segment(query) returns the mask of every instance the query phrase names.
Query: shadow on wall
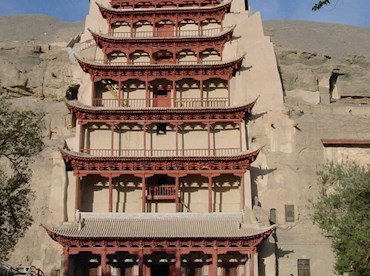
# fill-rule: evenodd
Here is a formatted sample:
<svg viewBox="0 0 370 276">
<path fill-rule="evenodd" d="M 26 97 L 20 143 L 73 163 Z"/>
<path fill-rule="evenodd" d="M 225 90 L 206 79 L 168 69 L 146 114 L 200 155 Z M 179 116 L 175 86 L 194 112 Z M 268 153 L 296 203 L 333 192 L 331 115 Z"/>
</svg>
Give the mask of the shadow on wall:
<svg viewBox="0 0 370 276">
<path fill-rule="evenodd" d="M 277 168 L 273 168 L 269 169 L 270 168 L 264 168 L 251 166 L 250 168 L 251 180 L 251 188 L 252 198 L 258 200 L 258 196 L 257 177 L 259 177 L 260 176 L 263 180 L 263 177 L 277 170 Z M 252 205 L 258 205 L 258 202 L 253 202 Z"/>
<path fill-rule="evenodd" d="M 258 250 L 259 254 L 259 275 L 261 276 L 268 275 L 266 274 L 267 268 L 267 259 L 273 257 L 274 257 L 275 267 L 275 275 L 279 275 L 279 258 L 283 258 L 287 255 L 294 253 L 294 250 L 283 250 L 277 247 L 278 239 L 275 230 L 268 239 L 264 240 L 259 246 Z"/>
</svg>

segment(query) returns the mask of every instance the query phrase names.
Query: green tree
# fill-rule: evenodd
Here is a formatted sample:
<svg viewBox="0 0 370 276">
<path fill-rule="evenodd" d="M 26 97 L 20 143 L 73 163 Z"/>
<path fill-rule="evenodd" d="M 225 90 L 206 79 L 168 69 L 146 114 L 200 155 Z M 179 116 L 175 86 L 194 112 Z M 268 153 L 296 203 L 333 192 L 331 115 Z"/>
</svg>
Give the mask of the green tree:
<svg viewBox="0 0 370 276">
<path fill-rule="evenodd" d="M 320 10 L 323 6 L 328 5 L 330 4 L 330 0 L 320 0 L 319 2 L 315 3 L 313 7 L 312 8 L 313 12 L 314 11 Z"/>
<path fill-rule="evenodd" d="M 339 164 L 332 163 L 325 165 L 319 173 L 322 186 L 318 199 L 313 205 L 313 220 L 322 229 L 332 237 L 332 247 L 336 258 L 335 271 L 340 274 L 347 272 L 351 275 L 357 276 L 370 275 L 370 169 L 362 167 L 350 162 Z"/>
<path fill-rule="evenodd" d="M 6 259 L 16 244 L 19 238 L 23 236 L 25 232 L 32 223 L 32 218 L 30 214 L 30 198 L 32 195 L 29 183 L 31 176 L 31 172 L 28 166 L 32 156 L 41 151 L 43 147 L 42 132 L 44 124 L 42 114 L 29 111 L 17 111 L 11 108 L 11 106 L 3 100 L 0 100 L 0 241 L 0 260 Z"/>
</svg>

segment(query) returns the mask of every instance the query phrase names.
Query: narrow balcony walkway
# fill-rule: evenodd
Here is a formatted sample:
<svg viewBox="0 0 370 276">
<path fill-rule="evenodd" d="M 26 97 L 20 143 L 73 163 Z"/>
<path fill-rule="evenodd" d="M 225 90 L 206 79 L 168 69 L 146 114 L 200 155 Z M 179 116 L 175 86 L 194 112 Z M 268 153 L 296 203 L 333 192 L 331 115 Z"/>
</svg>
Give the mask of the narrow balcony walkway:
<svg viewBox="0 0 370 276">
<path fill-rule="evenodd" d="M 124 149 L 82 149 L 81 152 L 94 156 L 101 157 L 165 157 L 188 156 L 205 156 L 227 156 L 234 155 L 241 152 L 241 148 L 219 148 L 215 149 L 172 149 Z"/>
</svg>

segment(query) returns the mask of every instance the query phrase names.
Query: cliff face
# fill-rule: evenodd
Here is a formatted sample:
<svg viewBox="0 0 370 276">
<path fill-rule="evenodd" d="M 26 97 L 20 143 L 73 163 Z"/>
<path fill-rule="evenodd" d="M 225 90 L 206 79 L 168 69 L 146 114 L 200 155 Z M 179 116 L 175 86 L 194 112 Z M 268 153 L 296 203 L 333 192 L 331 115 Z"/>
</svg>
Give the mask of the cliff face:
<svg viewBox="0 0 370 276">
<path fill-rule="evenodd" d="M 266 35 L 269 35 L 274 45 L 283 84 L 286 95 L 313 99 L 313 95 L 307 95 L 304 97 L 300 91 L 313 92 L 318 91 L 318 82 L 325 78 L 329 78 L 333 75 L 333 83 L 330 85 L 336 85 L 338 90 L 333 93 L 333 101 L 345 103 L 368 103 L 368 100 L 363 98 L 370 98 L 370 91 L 368 79 L 370 78 L 370 29 L 334 24 L 325 24 L 312 22 L 294 21 L 267 21 L 264 25 Z"/>
<path fill-rule="evenodd" d="M 252 169 L 252 176 L 259 184 L 257 190 L 262 209 L 268 213 L 267 202 L 279 201 L 282 206 L 289 196 L 298 207 L 300 218 L 307 219 L 307 202 L 314 197 L 317 191 L 312 183 L 316 181 L 317 164 L 323 163 L 321 138 L 330 137 L 353 138 L 353 133 L 358 138 L 368 138 L 370 134 L 363 126 L 368 122 L 370 111 L 363 109 L 355 111 L 352 104 L 366 104 L 370 94 L 369 88 L 370 70 L 370 30 L 352 27 L 326 24 L 283 21 L 285 22 L 265 22 L 265 35 L 270 35 L 274 45 L 284 89 L 286 114 L 293 122 L 286 126 L 278 118 L 262 128 L 258 116 L 249 123 L 255 130 L 250 138 L 250 142 L 262 140 L 261 144 L 269 145 L 262 151 L 270 151 L 266 159 L 262 153 L 259 158 L 260 167 L 256 164 Z M 58 147 L 62 147 L 65 139 L 73 135 L 69 116 L 63 100 L 67 89 L 77 84 L 81 72 L 66 47 L 83 28 L 83 23 L 64 23 L 45 16 L 7 17 L 0 17 L 0 97 L 8 99 L 20 108 L 30 109 L 45 112 L 46 127 L 45 136 L 46 149 L 37 157 L 32 165 L 33 175 L 32 188 L 35 192 L 32 209 L 34 220 L 34 224 L 18 244 L 10 260 L 11 264 L 32 264 L 42 268 L 47 273 L 60 266 L 60 258 L 54 255 L 59 246 L 49 238 L 40 226 L 51 221 L 55 224 L 59 221 L 57 206 L 64 199 L 58 194 L 51 193 L 55 178 L 64 178 L 58 171 L 64 171 L 63 162 L 58 154 Z M 318 90 L 320 85 L 332 86 L 333 101 L 351 104 L 337 108 L 332 105 L 319 105 L 320 97 Z M 281 140 L 264 141 L 267 132 Z M 285 150 L 280 149 L 284 142 L 288 145 Z M 14 22 L 25 22 L 23 28 Z M 266 170 L 266 177 L 261 176 L 262 170 Z M 332 76 L 333 84 L 329 83 Z"/>
</svg>

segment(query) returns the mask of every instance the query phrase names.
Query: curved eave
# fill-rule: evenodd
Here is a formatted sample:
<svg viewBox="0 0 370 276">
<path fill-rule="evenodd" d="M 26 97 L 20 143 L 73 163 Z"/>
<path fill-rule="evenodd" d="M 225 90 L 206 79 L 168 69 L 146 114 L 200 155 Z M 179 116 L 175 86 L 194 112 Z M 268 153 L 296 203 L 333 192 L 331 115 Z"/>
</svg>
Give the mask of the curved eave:
<svg viewBox="0 0 370 276">
<path fill-rule="evenodd" d="M 208 64 L 160 64 L 162 65 L 156 64 L 139 65 L 103 64 L 97 63 L 92 61 L 86 60 L 76 55 L 75 57 L 85 73 L 89 73 L 89 70 L 103 70 L 101 71 L 108 70 L 157 70 L 161 69 L 165 70 L 172 69 L 187 69 L 191 70 L 196 68 L 199 69 L 217 69 L 232 68 L 236 70 L 239 70 L 244 59 L 245 55 L 242 56 L 234 60 L 223 62 Z"/>
<path fill-rule="evenodd" d="M 164 157 L 108 157 L 110 156 L 105 157 L 93 156 L 88 154 L 76 152 L 71 150 L 65 149 L 60 149 L 61 154 L 66 161 L 80 161 L 89 162 L 93 161 L 108 162 L 157 162 L 165 161 L 184 162 L 229 162 L 239 162 L 246 161 L 250 164 L 255 161 L 261 149 L 251 152 L 243 152 L 239 154 L 235 155 L 227 156 L 186 156 Z"/>
<path fill-rule="evenodd" d="M 84 105 L 80 103 L 76 100 L 68 101 L 66 103 L 68 109 L 72 112 L 79 112 L 87 114 L 129 114 L 139 115 L 146 114 L 151 115 L 155 115 L 184 114 L 182 115 L 191 114 L 208 114 L 212 113 L 223 114 L 228 114 L 242 112 L 246 114 L 250 114 L 253 108 L 257 101 L 257 99 L 252 102 L 246 105 L 230 107 L 218 108 L 192 108 L 194 109 L 186 108 L 143 108 L 139 109 L 131 108 L 118 108 L 112 109 L 101 107 L 95 107 Z"/>
<path fill-rule="evenodd" d="M 116 9 L 112 7 L 108 7 L 96 1 L 96 3 L 104 19 L 107 19 L 107 15 L 112 15 L 121 16 L 126 15 L 131 16 L 129 15 L 148 14 L 153 14 L 153 12 L 161 14 L 191 13 L 195 12 L 204 13 L 208 13 L 221 11 L 230 12 L 232 0 L 230 1 L 216 6 L 208 7 L 198 7 L 176 8 L 167 8 L 155 9 L 151 8 L 131 9 Z"/>
<path fill-rule="evenodd" d="M 100 48 L 102 48 L 104 43 L 109 43 L 116 44 L 124 42 L 127 43 L 148 43 L 146 42 L 155 43 L 156 41 L 161 42 L 165 41 L 172 42 L 182 43 L 191 42 L 198 42 L 196 41 L 204 42 L 218 40 L 220 40 L 226 37 L 228 41 L 232 36 L 234 30 L 236 26 L 234 25 L 228 29 L 223 31 L 218 34 L 211 36 L 191 36 L 185 37 L 187 36 L 181 37 L 162 37 L 140 38 L 124 38 L 114 37 L 109 35 L 103 34 L 99 34 L 89 29 L 88 30 L 92 35 L 94 39 Z"/>
<path fill-rule="evenodd" d="M 275 231 L 276 227 L 272 226 L 267 229 L 262 229 L 259 233 L 247 235 L 233 236 L 219 235 L 221 236 L 203 237 L 186 236 L 176 237 L 158 237 L 154 235 L 152 237 L 148 236 L 144 237 L 129 237 L 104 235 L 105 234 L 90 236 L 86 236 L 82 235 L 76 231 L 72 231 L 68 232 L 64 231 L 63 227 L 55 227 L 47 225 L 41 225 L 47 233 L 53 240 L 58 242 L 58 238 L 63 238 L 67 240 L 79 240 L 84 241 L 97 240 L 97 241 L 106 239 L 109 240 L 121 240 L 123 241 L 128 239 L 133 240 L 139 240 L 162 239 L 177 239 L 195 239 L 209 240 L 220 239 L 237 240 L 241 239 L 252 240 L 256 240 L 260 239 L 261 241 L 271 235 L 272 232 Z"/>
</svg>

